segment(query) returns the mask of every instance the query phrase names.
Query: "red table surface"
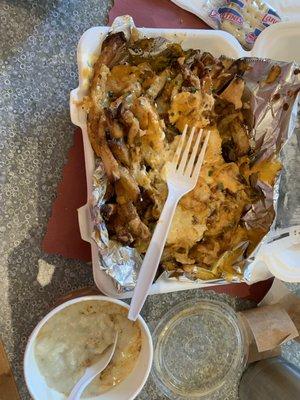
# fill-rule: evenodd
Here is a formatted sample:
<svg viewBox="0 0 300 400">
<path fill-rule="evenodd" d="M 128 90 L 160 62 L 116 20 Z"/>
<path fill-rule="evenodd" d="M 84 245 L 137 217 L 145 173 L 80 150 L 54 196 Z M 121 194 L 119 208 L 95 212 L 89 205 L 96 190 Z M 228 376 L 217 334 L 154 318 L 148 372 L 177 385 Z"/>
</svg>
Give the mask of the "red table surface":
<svg viewBox="0 0 300 400">
<path fill-rule="evenodd" d="M 136 26 L 142 27 L 163 28 L 195 28 L 199 29 L 204 28 L 209 29 L 208 25 L 193 14 L 182 9 L 168 0 L 115 0 L 114 5 L 109 14 L 109 24 L 111 24 L 116 17 L 122 15 L 131 15 L 135 22 Z"/>
<path fill-rule="evenodd" d="M 67 258 L 78 259 L 84 261 L 91 261 L 90 245 L 82 240 L 80 236 L 77 217 L 77 209 L 85 204 L 87 196 L 82 137 L 79 129 L 76 129 L 74 137 L 74 145 L 70 150 L 68 156 L 68 162 L 64 167 L 62 179 L 58 187 L 56 200 L 54 202 L 51 216 L 47 227 L 47 231 L 42 244 L 42 248 L 46 253 L 55 254 L 59 254 Z M 132 16 L 137 26 L 169 28 L 208 28 L 206 24 L 194 15 L 181 9 L 168 0 L 115 0 L 114 5 L 109 14 L 110 25 L 116 16 L 128 14 Z M 245 284 L 232 284 L 221 286 L 213 287 L 214 291 L 225 293 L 242 298 L 247 298 L 259 302 L 271 286 L 271 280 L 269 280 L 249 286 Z"/>
</svg>

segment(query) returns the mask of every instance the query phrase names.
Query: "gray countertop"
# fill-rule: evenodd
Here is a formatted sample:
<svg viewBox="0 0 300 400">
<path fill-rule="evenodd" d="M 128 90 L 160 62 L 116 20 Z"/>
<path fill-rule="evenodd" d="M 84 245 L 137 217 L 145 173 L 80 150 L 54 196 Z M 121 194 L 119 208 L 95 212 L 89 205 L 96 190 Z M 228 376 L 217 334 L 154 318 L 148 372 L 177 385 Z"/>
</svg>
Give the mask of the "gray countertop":
<svg viewBox="0 0 300 400">
<path fill-rule="evenodd" d="M 1 245 L 0 262 L 0 332 L 11 361 L 20 392 L 22 400 L 30 399 L 24 383 L 22 365 L 24 349 L 30 332 L 58 297 L 72 290 L 93 285 L 91 266 L 81 262 L 43 254 L 41 247 L 56 190 L 69 149 L 72 144 L 74 128 L 70 122 L 68 102 L 69 91 L 77 86 L 76 55 L 76 45 L 82 33 L 91 26 L 105 24 L 111 0 L 55 0 L 51 1 L 45 0 L 3 0 L 0 5 L 1 69 L 1 131 L 0 135 L 1 163 L 0 180 L 1 188 L 0 241 Z M 223 295 L 198 290 L 150 297 L 146 304 L 144 315 L 151 327 L 167 309 L 180 300 L 195 297 L 220 298 L 238 309 L 251 306 L 249 304 Z M 163 399 L 150 378 L 138 399 Z M 292 341 L 284 350 L 287 357 L 299 364 L 299 346 Z M 237 384 L 231 381 L 222 396 L 223 400 L 237 400 Z"/>
</svg>

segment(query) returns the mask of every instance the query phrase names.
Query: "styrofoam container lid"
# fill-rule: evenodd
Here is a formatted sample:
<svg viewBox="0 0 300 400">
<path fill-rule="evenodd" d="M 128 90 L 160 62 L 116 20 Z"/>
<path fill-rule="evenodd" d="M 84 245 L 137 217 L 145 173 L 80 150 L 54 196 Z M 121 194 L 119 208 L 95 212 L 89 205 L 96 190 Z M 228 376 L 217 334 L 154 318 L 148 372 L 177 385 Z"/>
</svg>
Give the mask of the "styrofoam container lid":
<svg viewBox="0 0 300 400">
<path fill-rule="evenodd" d="M 299 43 L 300 37 L 300 14 L 298 22 L 284 22 L 272 25 L 263 31 L 255 43 L 251 53 L 257 57 L 268 58 L 279 61 L 285 61 L 290 62 L 295 61 L 300 63 L 300 47 Z"/>
</svg>

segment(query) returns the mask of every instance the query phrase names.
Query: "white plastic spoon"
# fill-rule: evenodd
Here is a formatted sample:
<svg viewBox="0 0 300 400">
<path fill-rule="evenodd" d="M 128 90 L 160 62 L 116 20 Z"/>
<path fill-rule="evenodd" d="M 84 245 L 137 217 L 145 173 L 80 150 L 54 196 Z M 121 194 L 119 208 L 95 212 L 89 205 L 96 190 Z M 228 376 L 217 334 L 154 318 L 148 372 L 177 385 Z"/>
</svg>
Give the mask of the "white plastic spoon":
<svg viewBox="0 0 300 400">
<path fill-rule="evenodd" d="M 67 400 L 79 400 L 82 394 L 85 389 L 93 379 L 105 369 L 111 360 L 113 355 L 115 351 L 118 338 L 118 332 L 116 332 L 114 343 L 107 347 L 107 349 L 103 353 L 100 360 L 98 362 L 87 368 L 84 374 L 76 384 L 70 394 Z"/>
</svg>

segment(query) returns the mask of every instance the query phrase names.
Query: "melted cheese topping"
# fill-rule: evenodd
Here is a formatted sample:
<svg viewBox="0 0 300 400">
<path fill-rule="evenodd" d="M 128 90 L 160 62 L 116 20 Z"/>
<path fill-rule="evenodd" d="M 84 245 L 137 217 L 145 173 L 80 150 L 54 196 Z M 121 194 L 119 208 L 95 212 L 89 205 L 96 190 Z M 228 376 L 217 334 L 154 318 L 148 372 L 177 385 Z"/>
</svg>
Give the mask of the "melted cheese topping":
<svg viewBox="0 0 300 400">
<path fill-rule="evenodd" d="M 201 218 L 198 214 L 191 210 L 185 209 L 180 205 L 178 205 L 174 216 L 169 234 L 167 240 L 167 244 L 171 245 L 175 245 L 186 248 L 190 248 L 193 244 L 201 240 L 203 236 L 204 231 L 206 230 L 206 226 L 204 218 Z"/>
<path fill-rule="evenodd" d="M 171 123 L 175 124 L 177 128 L 182 132 L 186 124 L 193 126 L 197 128 L 202 128 L 208 125 L 209 121 L 202 112 L 211 110 L 214 104 L 213 96 L 197 91 L 196 93 L 184 92 L 179 93 L 174 96 L 172 100 L 171 105 L 169 112 L 169 118 Z"/>
<path fill-rule="evenodd" d="M 113 66 L 107 76 L 103 74 L 107 103 L 103 105 L 108 109 L 120 128 L 121 134 L 117 135 L 108 123 L 109 128 L 102 139 L 109 142 L 107 146 L 114 153 L 114 148 L 110 142 L 117 137 L 128 149 L 128 161 L 125 166 L 140 190 L 138 201 L 132 198 L 129 184 L 124 192 L 123 207 L 126 202 L 137 210 L 136 226 L 130 230 L 124 221 L 113 217 L 107 221 L 113 238 L 125 245 L 132 245 L 142 253 L 146 252 L 155 223 L 159 218 L 168 193 L 166 181 L 166 162 L 171 160 L 185 126 L 194 127 L 198 130 L 203 129 L 203 140 L 209 130 L 210 137 L 200 175 L 196 187 L 182 198 L 176 210 L 163 255 L 163 264 L 166 269 L 184 271 L 196 278 L 208 279 L 222 276 L 221 268 L 211 269 L 224 252 L 232 249 L 236 244 L 233 239 L 248 240 L 240 217 L 256 195 L 249 184 L 251 175 L 255 173 L 263 181 L 272 184 L 280 166 L 273 163 L 260 165 L 257 170 L 249 165 L 249 142 L 243 114 L 239 110 L 243 104 L 244 83 L 243 79 L 231 77 L 232 82 L 221 95 L 213 95 L 213 90 L 223 87 L 223 78 L 232 76 L 228 68 L 232 65 L 232 61 L 225 62 L 204 54 L 192 55 L 186 54 L 179 57 L 176 64 L 170 58 L 164 67 L 165 58 L 159 57 L 159 68 L 154 67 L 152 55 L 147 62 L 139 63 L 138 59 L 127 58 L 126 65 Z M 225 162 L 228 158 L 226 152 L 230 150 L 232 141 L 236 157 L 229 157 L 236 162 Z M 149 235 L 142 240 L 137 228 L 142 226 L 147 227 Z M 206 67 L 204 76 L 197 60 L 200 57 Z M 124 161 L 117 154 L 113 155 L 123 168 Z M 99 150 L 100 157 L 114 165 L 106 153 L 102 156 Z M 119 194 L 114 208 L 118 209 L 121 200 Z M 91 141 L 97 141 L 97 134 L 90 134 Z M 99 115 L 95 113 L 93 121 L 97 123 Z M 128 234 L 124 237 L 118 233 L 124 230 Z M 106 201 L 116 202 L 113 196 Z M 118 182 L 111 182 L 115 187 L 119 187 Z M 212 67 L 207 68 L 207 62 L 212 63 Z M 110 172 L 107 166 L 106 171 L 108 177 Z M 222 153 L 222 139 L 223 145 L 224 159 Z M 95 71 L 96 79 L 99 71 Z M 135 65 L 128 65 L 131 61 Z M 97 149 L 97 142 L 93 147 Z M 217 103 L 214 109 L 215 98 Z"/>
</svg>

